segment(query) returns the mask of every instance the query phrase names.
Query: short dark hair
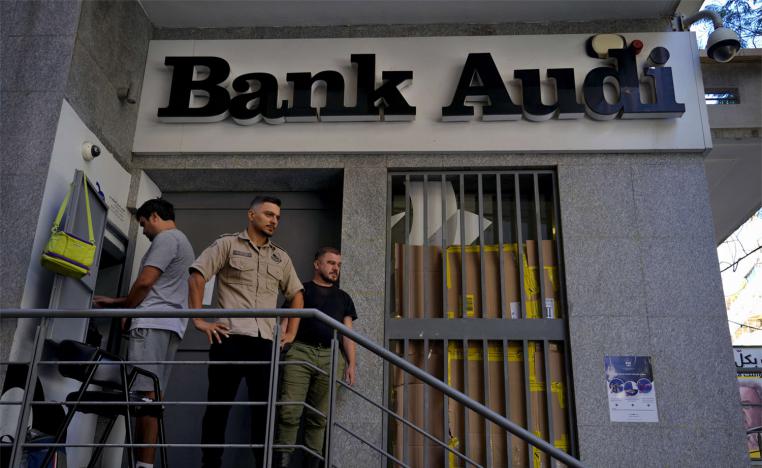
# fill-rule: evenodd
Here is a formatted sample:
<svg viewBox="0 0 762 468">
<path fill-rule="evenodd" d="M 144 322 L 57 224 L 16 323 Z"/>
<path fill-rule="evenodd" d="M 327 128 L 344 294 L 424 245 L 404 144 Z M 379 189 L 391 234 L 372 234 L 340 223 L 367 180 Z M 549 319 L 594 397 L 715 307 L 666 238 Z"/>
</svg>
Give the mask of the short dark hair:
<svg viewBox="0 0 762 468">
<path fill-rule="evenodd" d="M 329 253 L 331 253 L 337 255 L 341 255 L 341 252 L 337 249 L 333 247 L 327 246 L 323 247 L 322 247 L 315 253 L 314 260 L 315 261 L 316 261 L 323 257 L 325 255 Z"/>
<path fill-rule="evenodd" d="M 280 207 L 282 203 L 280 199 L 276 197 L 270 196 L 256 196 L 250 204 L 250 209 L 255 207 L 264 203 L 272 203 Z"/>
<path fill-rule="evenodd" d="M 160 198 L 154 198 L 143 203 L 138 209 L 135 214 L 136 219 L 144 218 L 149 219 L 152 213 L 156 213 L 162 220 L 169 221 L 169 220 L 174 221 L 175 219 L 174 206 L 169 202 Z"/>
</svg>

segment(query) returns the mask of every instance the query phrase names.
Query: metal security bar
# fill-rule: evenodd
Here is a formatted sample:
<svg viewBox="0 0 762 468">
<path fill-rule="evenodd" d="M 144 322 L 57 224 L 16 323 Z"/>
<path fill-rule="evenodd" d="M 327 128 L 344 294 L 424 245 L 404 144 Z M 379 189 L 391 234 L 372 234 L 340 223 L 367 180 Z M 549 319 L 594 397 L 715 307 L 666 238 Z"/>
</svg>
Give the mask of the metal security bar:
<svg viewBox="0 0 762 468">
<path fill-rule="evenodd" d="M 563 451 L 577 456 L 561 252 L 560 219 L 554 170 L 411 172 L 390 172 L 388 182 L 387 312 L 384 320 L 387 348 Z M 433 446 L 428 438 L 414 437 L 409 427 L 388 419 L 385 446 L 412 467 L 444 466 L 450 468 L 471 465 L 494 467 L 548 466 L 546 456 L 526 444 L 521 438 L 502 433 L 489 421 L 433 389 L 416 387 L 417 383 L 387 367 L 385 394 L 387 407 L 445 439 L 448 450 Z M 411 413 L 410 406 L 420 406 L 424 412 Z M 456 448 L 463 457 L 452 456 Z"/>
<path fill-rule="evenodd" d="M 271 368 L 269 397 L 267 402 L 227 402 L 167 401 L 140 402 L 88 401 L 87 405 L 123 405 L 129 408 L 136 406 L 197 406 L 214 404 L 235 405 L 266 404 L 268 409 L 266 440 L 264 445 L 246 444 L 183 444 L 166 442 L 162 444 L 113 443 L 82 443 L 78 444 L 25 442 L 25 435 L 30 409 L 34 405 L 70 405 L 63 401 L 34 401 L 32 389 L 36 381 L 40 365 L 92 365 L 94 361 L 45 361 L 41 359 L 44 338 L 51 319 L 98 317 L 184 317 L 193 318 L 240 317 L 275 318 L 296 317 L 317 319 L 333 328 L 332 361 L 329 373 L 332 381 L 409 429 L 424 436 L 431 444 L 443 447 L 451 456 L 477 466 L 482 466 L 471 457 L 449 446 L 408 419 L 399 416 L 384 405 L 375 402 L 339 380 L 335 370 L 339 357 L 338 334 L 347 337 L 366 350 L 382 359 L 387 366 L 392 366 L 429 388 L 467 408 L 502 431 L 506 437 L 511 434 L 545 454 L 569 466 L 582 467 L 582 463 L 474 399 L 358 333 L 314 309 L 282 309 L 260 310 L 221 309 L 152 311 L 119 309 L 77 310 L 16 309 L 3 309 L 0 314 L 4 318 L 32 318 L 41 319 L 36 334 L 32 359 L 28 362 L 0 362 L 0 365 L 29 364 L 24 395 L 21 401 L 3 402 L 21 406 L 18 428 L 12 446 L 11 467 L 16 468 L 20 465 L 22 451 L 35 448 L 64 447 L 123 447 L 129 449 L 148 446 L 186 448 L 211 447 L 250 448 L 265 448 L 264 464 L 268 467 L 272 465 L 272 448 L 288 448 L 273 444 L 276 407 L 284 405 L 301 403 L 277 401 L 276 393 L 279 367 L 283 364 L 275 346 L 270 362 L 258 362 L 158 361 L 175 365 L 230 365 L 269 364 Z M 331 387 L 324 454 L 310 453 L 325 462 L 325 466 L 334 466 L 331 459 L 331 448 L 337 436 L 356 438 L 392 465 L 407 467 L 411 466 L 391 452 L 356 434 L 335 419 L 335 390 Z M 101 362 L 100 365 L 141 365 L 136 361 Z M 276 326 L 275 343 L 279 342 L 280 329 Z M 287 446 L 308 451 L 305 446 Z M 318 411 L 307 406 L 307 410 Z"/>
</svg>

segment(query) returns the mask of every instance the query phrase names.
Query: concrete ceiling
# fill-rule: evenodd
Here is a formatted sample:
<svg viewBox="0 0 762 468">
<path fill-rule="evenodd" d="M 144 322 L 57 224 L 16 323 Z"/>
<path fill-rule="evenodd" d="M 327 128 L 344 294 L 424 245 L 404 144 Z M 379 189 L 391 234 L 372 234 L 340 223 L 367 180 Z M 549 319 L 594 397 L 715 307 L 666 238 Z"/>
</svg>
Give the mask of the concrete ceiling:
<svg viewBox="0 0 762 468">
<path fill-rule="evenodd" d="M 607 19 L 628 19 L 666 17 L 673 14 L 680 2 L 676 0 L 445 0 L 331 0 L 298 0 L 288 1 L 254 0 L 139 0 L 153 24 L 158 27 L 175 28 L 211 28 L 279 26 L 325 26 L 338 25 L 463 23 L 486 24 L 524 22 L 588 21 Z"/>
</svg>

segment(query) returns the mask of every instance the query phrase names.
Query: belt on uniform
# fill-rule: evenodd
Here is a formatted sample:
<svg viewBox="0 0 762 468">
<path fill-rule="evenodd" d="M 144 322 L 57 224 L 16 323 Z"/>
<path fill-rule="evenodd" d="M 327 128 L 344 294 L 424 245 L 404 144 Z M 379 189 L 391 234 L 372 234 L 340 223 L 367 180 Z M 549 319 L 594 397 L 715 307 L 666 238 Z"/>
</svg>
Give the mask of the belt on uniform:
<svg viewBox="0 0 762 468">
<path fill-rule="evenodd" d="M 296 341 L 293 343 L 304 345 L 310 347 L 322 349 L 327 349 L 331 347 L 331 343 L 329 340 L 326 344 L 326 342 L 312 342 L 300 341 Z"/>
</svg>

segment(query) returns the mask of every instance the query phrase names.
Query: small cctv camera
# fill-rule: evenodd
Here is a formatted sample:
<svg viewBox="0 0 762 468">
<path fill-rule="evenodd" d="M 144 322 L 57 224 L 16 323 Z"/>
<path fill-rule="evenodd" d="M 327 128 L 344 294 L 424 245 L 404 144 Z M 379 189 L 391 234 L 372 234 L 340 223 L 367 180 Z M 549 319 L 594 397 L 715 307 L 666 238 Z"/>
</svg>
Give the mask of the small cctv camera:
<svg viewBox="0 0 762 468">
<path fill-rule="evenodd" d="M 676 30 L 685 31 L 693 24 L 701 20 L 711 20 L 714 30 L 709 36 L 707 41 L 706 48 L 707 56 L 717 62 L 722 63 L 728 62 L 734 58 L 741 48 L 741 44 L 740 39 L 737 33 L 723 26 L 723 21 L 718 13 L 710 10 L 701 10 L 696 13 L 687 17 L 680 15 L 675 17 L 673 28 Z"/>
<path fill-rule="evenodd" d="M 82 146 L 82 154 L 83 158 L 87 161 L 91 161 L 101 155 L 101 150 L 99 146 L 94 144 L 90 142 L 84 142 Z"/>
<path fill-rule="evenodd" d="M 710 35 L 707 42 L 707 55 L 717 62 L 722 63 L 730 61 L 739 52 L 741 45 L 738 35 L 733 31 L 725 27 L 721 27 L 715 29 Z"/>
</svg>

